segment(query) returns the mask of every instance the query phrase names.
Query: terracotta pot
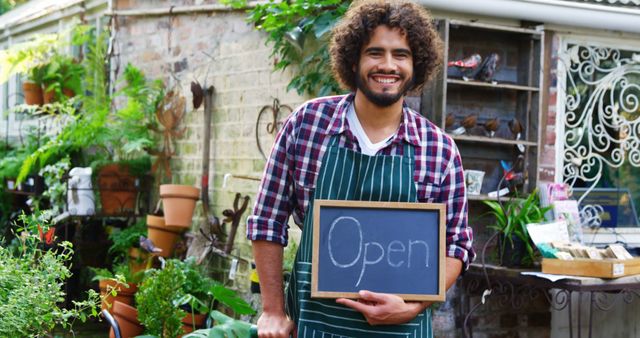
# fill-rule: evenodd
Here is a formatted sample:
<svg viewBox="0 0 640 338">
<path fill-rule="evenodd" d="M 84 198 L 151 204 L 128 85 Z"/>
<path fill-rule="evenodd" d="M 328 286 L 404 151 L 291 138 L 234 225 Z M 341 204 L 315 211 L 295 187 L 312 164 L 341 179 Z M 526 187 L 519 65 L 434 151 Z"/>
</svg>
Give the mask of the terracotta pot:
<svg viewBox="0 0 640 338">
<path fill-rule="evenodd" d="M 141 271 L 145 270 L 149 267 L 150 257 L 148 253 L 144 252 L 138 248 L 129 248 L 129 267 L 133 275 Z"/>
<path fill-rule="evenodd" d="M 160 185 L 160 196 L 162 199 L 164 214 L 165 224 L 169 226 L 174 226 L 188 228 L 191 226 L 192 218 L 196 202 L 199 199 L 200 189 L 191 186 L 181 185 Z"/>
<path fill-rule="evenodd" d="M 21 85 L 23 86 L 23 91 L 24 95 L 25 103 L 31 105 L 42 105 L 44 100 L 43 95 L 43 91 L 41 86 L 33 82 L 25 82 Z"/>
<path fill-rule="evenodd" d="M 51 103 L 55 101 L 55 91 L 51 90 L 49 91 L 44 91 L 43 100 L 45 104 Z"/>
<path fill-rule="evenodd" d="M 127 338 L 134 337 L 139 335 L 143 333 L 144 328 L 138 320 L 138 313 L 137 309 L 129 305 L 122 303 L 118 301 L 115 301 L 112 308 L 110 312 L 114 317 L 118 323 L 123 338 Z M 115 334 L 111 328 L 109 336 L 111 338 L 115 338 Z"/>
<path fill-rule="evenodd" d="M 182 320 L 182 329 L 185 334 L 187 334 L 193 332 L 193 325 L 195 324 L 196 329 L 202 328 L 204 325 L 207 315 L 203 314 L 197 314 L 193 315 L 189 313 Z"/>
<path fill-rule="evenodd" d="M 164 257 L 170 257 L 172 254 L 176 243 L 179 237 L 186 228 L 168 226 L 164 225 L 164 219 L 165 218 L 151 215 L 147 215 L 148 237 L 156 247 L 157 247 L 163 250 L 156 255 Z"/>
<path fill-rule="evenodd" d="M 136 188 L 136 178 L 130 174 L 127 167 L 116 164 L 110 164 L 101 168 L 98 174 L 98 185 L 100 192 L 100 197 L 102 208 L 102 213 L 108 215 L 131 213 L 135 212 L 135 206 L 137 193 Z"/>
<path fill-rule="evenodd" d="M 99 284 L 100 293 L 102 297 L 102 302 L 101 309 L 108 309 L 112 307 L 115 301 L 119 301 L 128 305 L 133 305 L 134 296 L 138 289 L 136 284 L 128 283 L 126 284 L 130 287 L 125 288 L 123 284 L 118 284 L 115 280 L 106 279 L 100 281 Z M 117 296 L 112 296 L 110 292 L 115 289 L 117 292 Z"/>
<path fill-rule="evenodd" d="M 68 88 L 64 88 L 63 87 L 62 92 L 66 97 L 70 98 L 75 96 L 75 92 L 72 90 Z"/>
</svg>

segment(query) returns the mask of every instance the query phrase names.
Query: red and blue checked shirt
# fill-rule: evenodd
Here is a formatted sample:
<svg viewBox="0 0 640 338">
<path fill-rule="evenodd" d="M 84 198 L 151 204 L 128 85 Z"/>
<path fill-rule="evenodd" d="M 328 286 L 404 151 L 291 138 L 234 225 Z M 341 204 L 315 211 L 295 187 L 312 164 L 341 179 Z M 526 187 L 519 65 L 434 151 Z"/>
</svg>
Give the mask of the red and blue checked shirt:
<svg viewBox="0 0 640 338">
<path fill-rule="evenodd" d="M 331 136 L 339 134 L 339 146 L 360 152 L 358 141 L 350 129 L 346 117 L 349 105 L 353 103 L 354 94 L 343 96 L 324 97 L 309 101 L 292 113 L 277 136 L 264 172 L 254 208 L 247 224 L 247 239 L 252 240 L 265 240 L 279 243 L 286 246 L 288 241 L 288 219 L 291 214 L 297 225 L 302 226 L 305 213 L 312 197 L 322 160 Z M 460 259 L 464 264 L 463 272 L 476 255 L 472 247 L 472 230 L 467 223 L 467 203 L 463 169 L 458 151 L 453 140 L 428 120 L 405 105 L 403 109 L 403 117 L 398 131 L 378 153 L 384 155 L 403 155 L 405 142 L 414 146 L 415 152 L 414 180 L 416 184 L 419 202 L 445 203 L 447 212 L 446 218 L 447 224 L 446 230 L 447 256 Z"/>
</svg>

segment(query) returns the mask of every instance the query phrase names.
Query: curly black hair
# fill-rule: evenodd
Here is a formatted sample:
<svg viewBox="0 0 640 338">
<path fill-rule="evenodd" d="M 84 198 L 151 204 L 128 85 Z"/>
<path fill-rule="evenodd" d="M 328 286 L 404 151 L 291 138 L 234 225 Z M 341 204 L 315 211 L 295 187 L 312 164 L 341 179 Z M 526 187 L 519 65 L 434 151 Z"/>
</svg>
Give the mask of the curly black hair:
<svg viewBox="0 0 640 338">
<path fill-rule="evenodd" d="M 442 42 L 435 29 L 429 12 L 421 6 L 410 1 L 376 0 L 367 0 L 363 1 L 355 1 L 348 10 L 344 17 L 334 29 L 330 45 L 331 66 L 334 76 L 343 87 L 352 91 L 356 91 L 356 71 L 354 67 L 359 61 L 361 48 L 369 42 L 373 30 L 381 25 L 401 29 L 406 36 L 412 53 L 413 61 L 414 83 L 410 90 L 420 89 L 427 82 L 440 66 L 442 61 Z"/>
</svg>

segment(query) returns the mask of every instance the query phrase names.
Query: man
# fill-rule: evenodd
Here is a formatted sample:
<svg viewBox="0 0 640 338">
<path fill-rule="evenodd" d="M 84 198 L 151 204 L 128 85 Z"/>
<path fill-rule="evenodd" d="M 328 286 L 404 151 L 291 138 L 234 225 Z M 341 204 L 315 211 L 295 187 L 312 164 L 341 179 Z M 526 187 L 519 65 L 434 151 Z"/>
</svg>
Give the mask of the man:
<svg viewBox="0 0 640 338">
<path fill-rule="evenodd" d="M 292 114 L 279 134 L 267 165 L 253 212 L 248 220 L 247 237 L 253 241 L 253 250 L 261 285 L 263 312 L 258 322 L 259 337 L 287 337 L 291 334 L 307 337 L 325 333 L 346 336 L 391 337 L 403 333 L 421 337 L 432 337 L 429 302 L 406 302 L 396 295 L 361 290 L 359 300 L 342 299 L 332 300 L 310 298 L 311 245 L 313 201 L 317 199 L 362 200 L 446 203 L 447 237 L 446 284 L 447 290 L 475 256 L 471 245 L 472 231 L 467 225 L 467 207 L 462 165 L 457 149 L 452 140 L 433 124 L 406 106 L 402 97 L 409 91 L 420 88 L 439 67 L 441 60 L 441 44 L 427 11 L 412 2 L 396 1 L 367 1 L 354 3 L 333 33 L 330 50 L 335 75 L 342 85 L 352 91 L 350 95 L 319 98 L 305 103 Z M 303 232 L 285 303 L 282 279 L 282 262 L 283 248 L 287 243 L 287 221 L 290 213 L 298 225 L 303 225 Z"/>
</svg>

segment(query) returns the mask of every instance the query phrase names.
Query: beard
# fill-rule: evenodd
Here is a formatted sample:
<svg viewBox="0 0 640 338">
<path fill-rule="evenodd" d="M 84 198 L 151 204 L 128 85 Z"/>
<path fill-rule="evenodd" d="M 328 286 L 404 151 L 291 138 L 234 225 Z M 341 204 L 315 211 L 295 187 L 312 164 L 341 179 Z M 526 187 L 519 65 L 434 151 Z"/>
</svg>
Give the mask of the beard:
<svg viewBox="0 0 640 338">
<path fill-rule="evenodd" d="M 358 67 L 355 75 L 356 79 L 355 79 L 357 89 L 361 91 L 370 102 L 379 107 L 387 107 L 392 105 L 402 98 L 414 84 L 413 76 L 411 79 L 407 80 L 405 76 L 394 72 L 392 73 L 387 73 L 386 75 L 400 75 L 400 81 L 406 81 L 402 86 L 397 93 L 377 93 L 371 90 L 371 89 L 366 83 L 366 82 L 360 74 L 360 71 Z M 367 74 L 370 76 L 377 74 L 385 74 L 381 72 Z"/>
</svg>

